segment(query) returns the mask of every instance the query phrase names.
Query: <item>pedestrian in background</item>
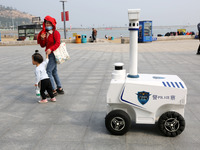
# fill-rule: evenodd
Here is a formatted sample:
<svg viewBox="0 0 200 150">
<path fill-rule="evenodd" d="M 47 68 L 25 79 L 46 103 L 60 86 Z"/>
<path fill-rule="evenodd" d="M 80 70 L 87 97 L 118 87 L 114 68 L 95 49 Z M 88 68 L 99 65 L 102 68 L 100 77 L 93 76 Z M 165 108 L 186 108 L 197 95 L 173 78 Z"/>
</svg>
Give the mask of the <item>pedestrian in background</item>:
<svg viewBox="0 0 200 150">
<path fill-rule="evenodd" d="M 91 29 L 93 30 L 92 33 L 93 42 L 96 42 L 97 32 L 97 30 L 93 28 Z"/>
<path fill-rule="evenodd" d="M 200 42 L 200 22 L 197 26 L 197 28 L 199 32 L 198 37 Z M 199 55 L 200 53 L 200 43 L 196 54 Z"/>
</svg>

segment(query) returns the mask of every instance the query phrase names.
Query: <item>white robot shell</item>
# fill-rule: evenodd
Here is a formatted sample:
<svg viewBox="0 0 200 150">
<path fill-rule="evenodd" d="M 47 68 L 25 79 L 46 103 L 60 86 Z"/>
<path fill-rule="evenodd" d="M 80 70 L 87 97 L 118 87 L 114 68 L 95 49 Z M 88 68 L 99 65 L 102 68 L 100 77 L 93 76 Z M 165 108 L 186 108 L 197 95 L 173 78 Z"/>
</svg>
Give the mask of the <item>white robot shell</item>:
<svg viewBox="0 0 200 150">
<path fill-rule="evenodd" d="M 178 114 L 181 120 L 177 121 L 182 129 L 178 129 L 174 132 L 168 132 L 162 131 L 163 127 L 161 127 L 161 132 L 168 136 L 176 136 L 180 134 L 183 130 L 185 126 L 184 118 L 184 110 L 186 102 L 187 96 L 187 88 L 183 81 L 179 77 L 175 75 L 166 75 L 144 74 L 139 74 L 140 78 L 131 78 L 127 77 L 127 75 L 123 78 L 119 77 L 119 78 L 116 77 L 112 79 L 108 90 L 107 97 L 107 113 L 109 117 L 111 112 L 117 112 L 116 116 L 119 110 L 124 112 L 128 115 L 124 118 L 128 120 L 127 116 L 133 121 L 137 124 L 154 124 L 157 122 L 161 122 L 160 119 L 164 117 L 161 117 L 168 112 L 171 114 Z M 128 130 L 124 130 L 119 132 L 114 131 L 110 130 L 112 134 L 117 134 L 121 133 L 125 134 Z M 115 117 L 119 119 L 119 120 L 123 120 L 120 112 L 120 117 Z M 170 118 L 174 121 L 177 118 Z M 164 125 L 160 123 L 159 125 L 162 126 Z M 109 119 L 106 120 L 109 122 Z"/>
</svg>

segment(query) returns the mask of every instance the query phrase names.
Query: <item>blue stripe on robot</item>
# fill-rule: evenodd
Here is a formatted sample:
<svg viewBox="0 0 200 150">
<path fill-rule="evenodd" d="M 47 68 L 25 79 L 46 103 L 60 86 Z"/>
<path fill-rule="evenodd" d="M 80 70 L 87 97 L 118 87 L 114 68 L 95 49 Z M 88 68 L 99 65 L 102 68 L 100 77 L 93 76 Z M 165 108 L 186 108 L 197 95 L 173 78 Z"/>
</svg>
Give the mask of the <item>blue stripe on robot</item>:
<svg viewBox="0 0 200 150">
<path fill-rule="evenodd" d="M 179 83 L 175 82 L 162 82 L 162 84 L 166 87 L 170 87 L 179 88 L 183 88 L 184 90 L 184 87 L 182 83 L 180 81 Z"/>
</svg>

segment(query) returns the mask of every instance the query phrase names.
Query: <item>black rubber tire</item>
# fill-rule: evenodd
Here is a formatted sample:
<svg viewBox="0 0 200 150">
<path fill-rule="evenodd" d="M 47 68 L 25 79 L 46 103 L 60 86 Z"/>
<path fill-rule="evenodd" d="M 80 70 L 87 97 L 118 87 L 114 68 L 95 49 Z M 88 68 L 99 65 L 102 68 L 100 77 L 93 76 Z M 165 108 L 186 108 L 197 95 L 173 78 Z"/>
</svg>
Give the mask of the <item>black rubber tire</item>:
<svg viewBox="0 0 200 150">
<path fill-rule="evenodd" d="M 111 134 L 116 135 L 123 135 L 127 132 L 128 132 L 129 129 L 131 125 L 131 120 L 129 116 L 125 111 L 119 110 L 115 110 L 113 111 L 112 111 L 106 116 L 105 121 L 105 125 L 107 129 Z"/>
<path fill-rule="evenodd" d="M 185 121 L 183 117 L 179 113 L 172 111 L 168 111 L 170 112 L 167 112 L 161 115 L 158 122 L 158 126 L 161 132 L 166 136 L 170 137 L 174 137 L 180 134 L 184 131 L 185 127 Z"/>
</svg>

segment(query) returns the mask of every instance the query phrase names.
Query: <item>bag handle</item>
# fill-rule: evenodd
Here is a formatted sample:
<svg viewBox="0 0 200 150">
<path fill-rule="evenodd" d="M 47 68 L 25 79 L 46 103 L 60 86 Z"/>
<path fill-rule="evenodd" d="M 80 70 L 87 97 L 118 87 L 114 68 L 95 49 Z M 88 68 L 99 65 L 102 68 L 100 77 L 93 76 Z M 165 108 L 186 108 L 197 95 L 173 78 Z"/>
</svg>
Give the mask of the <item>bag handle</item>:
<svg viewBox="0 0 200 150">
<path fill-rule="evenodd" d="M 53 33 L 54 45 L 56 42 L 54 36 L 54 31 Z M 60 45 L 62 41 L 61 40 L 60 38 Z"/>
<path fill-rule="evenodd" d="M 53 33 L 54 45 L 56 42 L 54 36 L 54 30 Z"/>
</svg>

